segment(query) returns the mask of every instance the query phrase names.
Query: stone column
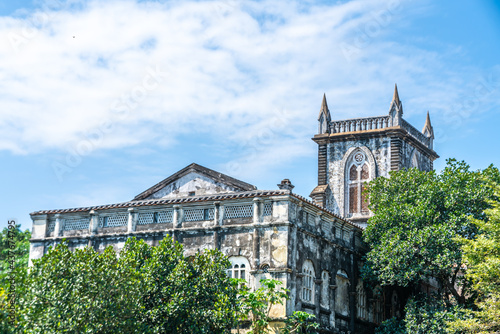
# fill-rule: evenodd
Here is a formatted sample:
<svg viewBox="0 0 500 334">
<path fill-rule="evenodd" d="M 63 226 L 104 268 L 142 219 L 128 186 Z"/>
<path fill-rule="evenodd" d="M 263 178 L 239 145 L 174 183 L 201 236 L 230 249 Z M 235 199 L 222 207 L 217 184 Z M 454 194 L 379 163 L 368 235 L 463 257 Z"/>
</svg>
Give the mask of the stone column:
<svg viewBox="0 0 500 334">
<path fill-rule="evenodd" d="M 303 274 L 300 272 L 295 272 L 296 288 L 296 293 L 295 310 L 302 310 L 302 287 L 304 274 Z"/>
<path fill-rule="evenodd" d="M 324 233 L 322 233 L 321 224 L 321 212 L 320 212 L 316 215 L 315 219 L 315 223 L 317 231 L 318 234 L 324 236 Z"/>
<path fill-rule="evenodd" d="M 127 232 L 130 233 L 135 231 L 136 230 L 137 218 L 137 213 L 133 212 L 136 210 L 133 208 L 129 208 L 128 211 L 128 217 Z"/>
<path fill-rule="evenodd" d="M 181 209 L 182 211 L 182 206 L 180 205 L 174 205 L 173 208 L 173 228 L 175 229 L 181 227 L 182 227 L 182 214 Z"/>
<path fill-rule="evenodd" d="M 260 261 L 260 238 L 258 229 L 255 226 L 253 233 L 253 248 L 254 262 L 254 266 L 255 270 L 258 270 L 259 269 Z"/>
<path fill-rule="evenodd" d="M 93 210 L 91 210 L 89 214 L 90 216 L 90 234 L 93 235 L 98 233 L 99 221 L 99 216 L 97 212 Z"/>
<path fill-rule="evenodd" d="M 46 230 L 48 223 L 48 215 L 32 215 L 31 218 L 33 222 L 32 227 L 32 239 L 45 239 L 47 231 Z M 45 248 L 45 242 L 34 242 L 30 241 L 29 264 L 29 266 L 32 266 L 32 260 L 40 258 L 43 256 Z"/>
<path fill-rule="evenodd" d="M 44 238 L 46 237 L 48 221 L 48 216 L 46 215 L 32 215 L 31 218 L 33 222 L 32 227 L 32 237 L 33 239 L 38 238 Z"/>
<path fill-rule="evenodd" d="M 62 233 L 64 227 L 61 225 L 63 225 L 60 217 L 62 216 L 60 214 L 56 214 L 54 217 L 56 218 L 54 232 L 54 237 L 58 237 L 63 234 Z"/>
<path fill-rule="evenodd" d="M 253 223 L 256 224 L 260 222 L 261 222 L 262 212 L 263 211 L 261 207 L 262 199 L 258 197 L 255 197 L 253 200 Z"/>
<path fill-rule="evenodd" d="M 220 218 L 221 214 L 220 209 L 220 201 L 216 201 L 215 203 L 214 201 L 214 224 L 215 226 L 220 225 L 222 225 L 222 221 Z"/>
<path fill-rule="evenodd" d="M 314 302 L 316 314 L 317 318 L 319 318 L 320 311 L 321 297 L 321 287 L 322 279 L 314 279 L 315 289 L 315 300 Z"/>
<path fill-rule="evenodd" d="M 172 237 L 174 241 L 178 241 L 177 230 L 177 229 L 182 227 L 182 206 L 180 205 L 174 205 L 173 208 L 173 233 Z"/>
</svg>

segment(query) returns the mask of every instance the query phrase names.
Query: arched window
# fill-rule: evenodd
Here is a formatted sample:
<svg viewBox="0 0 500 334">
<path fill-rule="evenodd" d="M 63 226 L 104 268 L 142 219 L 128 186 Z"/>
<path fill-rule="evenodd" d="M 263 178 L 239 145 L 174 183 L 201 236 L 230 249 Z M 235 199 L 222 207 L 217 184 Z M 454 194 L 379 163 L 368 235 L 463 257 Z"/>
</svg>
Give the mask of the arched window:
<svg viewBox="0 0 500 334">
<path fill-rule="evenodd" d="M 366 156 L 361 150 L 354 153 L 351 163 L 348 166 L 348 176 L 347 180 L 348 186 L 348 211 L 351 216 L 361 215 L 365 215 L 369 213 L 368 202 L 364 191 L 366 182 L 370 180 L 370 172 L 368 164 L 366 161 Z"/>
<path fill-rule="evenodd" d="M 365 291 L 363 287 L 363 284 L 361 280 L 359 280 L 356 288 L 357 304 L 357 316 L 361 319 L 366 319 L 367 312 L 366 311 L 366 295 Z"/>
<path fill-rule="evenodd" d="M 373 294 L 374 300 L 373 306 L 374 312 L 374 321 L 377 325 L 378 324 L 382 323 L 383 319 L 383 297 L 384 297 L 382 288 L 378 285 L 374 288 Z"/>
<path fill-rule="evenodd" d="M 229 277 L 233 278 L 244 279 L 248 282 L 249 281 L 249 277 L 248 276 L 250 268 L 248 260 L 245 257 L 241 256 L 234 256 L 229 258 L 230 263 L 231 261 L 231 266 L 229 270 L 227 272 Z"/>
<path fill-rule="evenodd" d="M 347 273 L 343 270 L 338 270 L 336 277 L 336 281 L 337 289 L 336 287 L 335 306 L 335 310 L 339 313 L 345 316 L 349 316 L 349 279 Z"/>
<path fill-rule="evenodd" d="M 302 276 L 303 274 L 302 283 L 302 300 L 309 303 L 314 303 L 314 285 L 315 273 L 312 262 L 310 260 L 306 260 L 303 265 L 302 270 Z"/>
<path fill-rule="evenodd" d="M 327 270 L 322 272 L 321 300 L 321 304 L 324 308 L 329 309 L 329 304 L 330 296 L 329 294 L 330 276 Z"/>
</svg>

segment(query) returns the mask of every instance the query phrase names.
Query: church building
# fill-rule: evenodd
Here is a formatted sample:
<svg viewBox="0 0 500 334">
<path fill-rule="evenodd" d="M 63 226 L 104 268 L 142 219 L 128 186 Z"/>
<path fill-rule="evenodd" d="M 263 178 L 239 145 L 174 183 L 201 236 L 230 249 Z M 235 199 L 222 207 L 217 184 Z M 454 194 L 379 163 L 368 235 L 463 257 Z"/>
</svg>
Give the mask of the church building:
<svg viewBox="0 0 500 334">
<path fill-rule="evenodd" d="M 128 237 L 135 236 L 154 246 L 168 235 L 183 244 L 186 257 L 207 249 L 218 249 L 228 257 L 231 263 L 228 276 L 246 279 L 250 287 L 257 287 L 261 278 L 272 278 L 282 281 L 284 287 L 290 290 L 290 298 L 285 304 L 272 307 L 271 314 L 277 324 L 287 316 L 298 310 L 314 313 L 324 333 L 372 333 L 375 326 L 384 320 L 402 312 L 397 289 L 377 288 L 373 291 L 367 291 L 360 277 L 361 261 L 366 248 L 362 240 L 362 232 L 371 214 L 363 190 L 366 182 L 380 176 L 389 177 L 388 171 L 414 167 L 427 171 L 433 169 L 433 162 L 438 156 L 433 149 L 434 134 L 428 113 L 423 130 L 419 131 L 403 119 L 403 108 L 396 86 L 388 114 L 381 116 L 333 121 L 324 95 L 318 118 L 318 133 L 312 138 L 318 145 L 318 185 L 313 189 L 309 199 L 294 193 L 292 183 L 287 179 L 282 180 L 275 189 L 263 190 L 232 177 L 193 163 L 140 193 L 131 200 L 115 204 L 53 210 L 43 210 L 31 213 L 33 223 L 30 253 L 30 260 L 42 257 L 50 247 L 66 239 L 71 250 L 88 246 L 102 252 L 108 245 L 119 251 Z"/>
</svg>

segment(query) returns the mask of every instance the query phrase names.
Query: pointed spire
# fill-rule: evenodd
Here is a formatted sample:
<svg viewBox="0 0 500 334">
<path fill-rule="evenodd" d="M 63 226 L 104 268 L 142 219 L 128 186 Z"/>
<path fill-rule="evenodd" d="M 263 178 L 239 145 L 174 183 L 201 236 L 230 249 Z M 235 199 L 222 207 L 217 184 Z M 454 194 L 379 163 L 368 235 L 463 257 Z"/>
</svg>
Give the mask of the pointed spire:
<svg viewBox="0 0 500 334">
<path fill-rule="evenodd" d="M 331 116 L 328 107 L 326 98 L 326 94 L 324 93 L 322 102 L 321 107 L 318 118 L 319 126 L 319 132 L 320 134 L 329 132 L 329 128 L 331 120 Z"/>
<path fill-rule="evenodd" d="M 328 107 L 326 99 L 326 93 L 324 93 L 324 94 L 321 107 L 321 112 L 329 112 Z"/>
<path fill-rule="evenodd" d="M 430 115 L 429 116 L 429 111 L 427 111 L 427 115 L 425 124 L 422 130 L 422 133 L 427 136 L 432 138 L 434 137 L 433 128 L 431 124 Z"/>
<path fill-rule="evenodd" d="M 422 130 L 422 132 L 429 140 L 428 147 L 431 149 L 433 149 L 434 132 L 431 123 L 430 118 L 429 111 L 427 111 L 427 115 L 425 124 Z"/>
<path fill-rule="evenodd" d="M 403 109 L 401 101 L 400 102 L 397 86 L 397 84 L 395 84 L 394 93 L 393 98 L 390 105 L 389 115 L 391 118 L 391 126 L 400 126 L 402 118 L 403 113 Z"/>
<path fill-rule="evenodd" d="M 397 84 L 395 84 L 394 93 L 392 102 L 394 102 L 398 105 L 402 104 L 401 103 L 401 100 L 400 102 L 397 86 Z"/>
</svg>

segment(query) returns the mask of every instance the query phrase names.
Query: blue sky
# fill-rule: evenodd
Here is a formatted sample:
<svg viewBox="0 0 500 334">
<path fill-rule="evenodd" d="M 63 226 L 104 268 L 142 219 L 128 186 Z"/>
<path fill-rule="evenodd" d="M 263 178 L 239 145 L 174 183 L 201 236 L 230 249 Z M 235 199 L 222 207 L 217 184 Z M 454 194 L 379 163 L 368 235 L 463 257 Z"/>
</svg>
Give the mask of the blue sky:
<svg viewBox="0 0 500 334">
<path fill-rule="evenodd" d="M 7 219 L 15 218 L 26 228 L 30 227 L 29 213 L 38 210 L 124 202 L 193 161 L 266 189 L 274 189 L 283 178 L 291 179 L 297 193 L 307 197 L 316 184 L 317 147 L 310 139 L 315 134 L 322 95 L 326 93 L 333 120 L 387 114 L 395 82 L 404 106 L 404 118 L 421 130 L 429 109 L 436 136 L 435 149 L 441 157 L 434 165 L 440 171 L 449 157 L 467 161 L 475 169 L 483 169 L 492 163 L 499 167 L 500 81 L 500 1 L 447 1 L 271 1 L 117 1 L 42 0 L 0 2 L 0 177 L 2 188 L 0 212 L 0 227 L 7 226 Z"/>
</svg>

